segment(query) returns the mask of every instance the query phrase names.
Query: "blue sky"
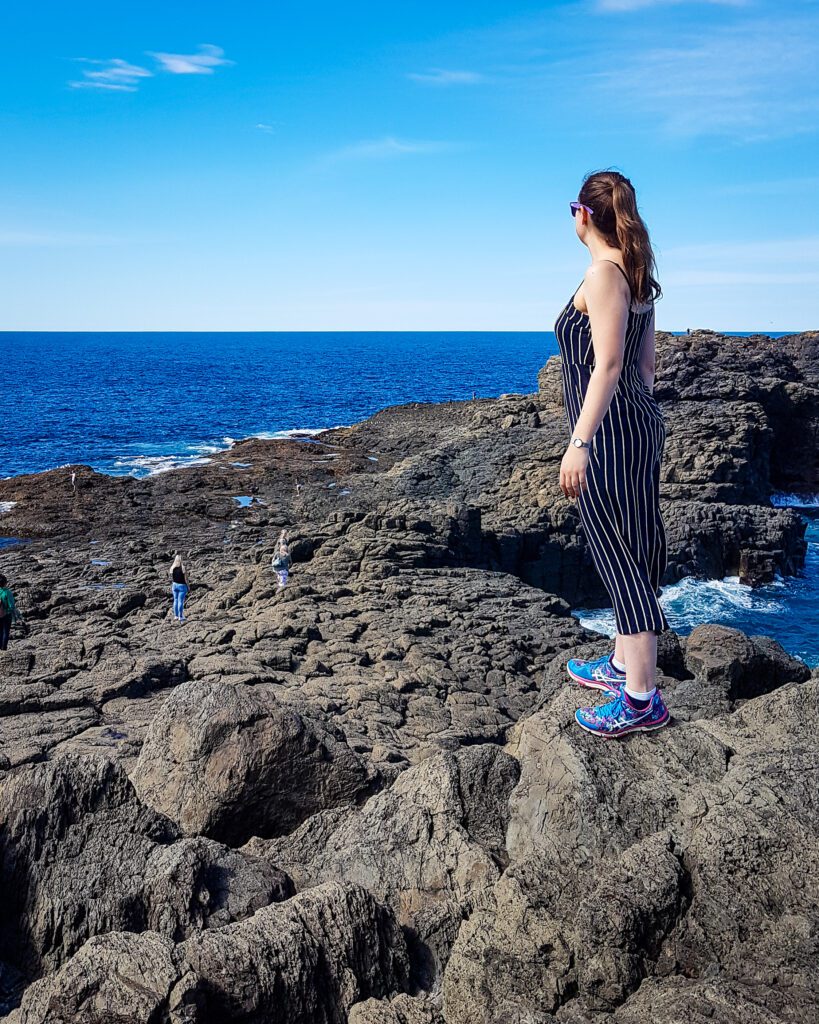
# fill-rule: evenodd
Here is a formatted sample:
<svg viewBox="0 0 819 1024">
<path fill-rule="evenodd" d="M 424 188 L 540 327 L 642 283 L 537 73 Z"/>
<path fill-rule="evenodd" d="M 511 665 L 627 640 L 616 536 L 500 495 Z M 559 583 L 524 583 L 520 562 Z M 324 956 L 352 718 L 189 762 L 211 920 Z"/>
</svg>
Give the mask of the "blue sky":
<svg viewBox="0 0 819 1024">
<path fill-rule="evenodd" d="M 583 275 L 588 253 L 576 240 L 567 207 L 586 171 L 614 165 L 632 178 L 654 241 L 665 295 L 657 308 L 660 328 L 796 330 L 819 326 L 819 0 L 585 0 L 542 4 L 497 0 L 285 4 L 280 2 L 98 2 L 4 4 L 0 24 L 6 42 L 0 94 L 0 289 L 5 329 L 232 329 L 547 330 Z"/>
</svg>

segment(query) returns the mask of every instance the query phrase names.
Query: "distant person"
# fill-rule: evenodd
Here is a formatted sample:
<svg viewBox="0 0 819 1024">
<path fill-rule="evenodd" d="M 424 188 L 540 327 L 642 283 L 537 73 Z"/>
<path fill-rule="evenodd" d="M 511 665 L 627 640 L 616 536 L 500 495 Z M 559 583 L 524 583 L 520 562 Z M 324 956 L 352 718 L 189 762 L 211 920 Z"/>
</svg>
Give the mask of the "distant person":
<svg viewBox="0 0 819 1024">
<path fill-rule="evenodd" d="M 657 635 L 669 627 L 657 597 L 666 565 L 666 538 L 659 505 L 659 478 L 665 431 L 662 413 L 653 395 L 655 371 L 655 300 L 661 296 L 649 234 L 639 213 L 633 184 L 619 172 L 606 170 L 586 176 L 577 200 L 570 203 L 576 234 L 592 256 L 583 280 L 560 314 L 554 327 L 561 354 L 564 402 L 571 438 L 560 468 L 560 488 L 567 497 L 575 500 L 594 563 L 614 605 L 617 632 L 613 652 L 594 661 L 569 660 L 568 674 L 581 685 L 602 690 L 610 700 L 600 706 L 579 708 L 575 717 L 580 727 L 599 736 L 614 737 L 665 727 L 671 717 L 656 686 Z"/>
<path fill-rule="evenodd" d="M 288 580 L 292 560 L 289 552 L 289 548 L 286 531 L 282 530 L 277 540 L 272 561 L 272 567 L 277 575 L 280 589 L 284 587 Z"/>
<path fill-rule="evenodd" d="M 76 472 L 72 470 L 71 477 L 71 484 L 72 490 L 76 495 Z"/>
<path fill-rule="evenodd" d="M 176 619 L 180 622 L 185 622 L 184 611 L 185 600 L 189 590 L 187 582 L 185 569 L 181 555 L 177 554 L 174 559 L 171 569 L 173 604 L 173 612 Z"/>
<path fill-rule="evenodd" d="M 12 591 L 8 587 L 8 582 L 6 576 L 0 574 L 0 651 L 7 650 L 12 623 L 19 620 L 19 614 Z"/>
</svg>

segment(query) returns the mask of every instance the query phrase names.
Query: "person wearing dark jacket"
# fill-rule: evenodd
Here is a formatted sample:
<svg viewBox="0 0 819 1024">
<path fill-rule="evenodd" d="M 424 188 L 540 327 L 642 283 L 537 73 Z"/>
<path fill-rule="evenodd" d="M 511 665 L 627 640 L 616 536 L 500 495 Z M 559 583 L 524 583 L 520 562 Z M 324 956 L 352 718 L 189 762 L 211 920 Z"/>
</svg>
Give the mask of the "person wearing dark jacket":
<svg viewBox="0 0 819 1024">
<path fill-rule="evenodd" d="M 19 614 L 12 591 L 8 587 L 8 582 L 6 577 L 0 573 L 0 651 L 5 651 L 8 646 L 11 624 L 19 618 Z"/>
</svg>

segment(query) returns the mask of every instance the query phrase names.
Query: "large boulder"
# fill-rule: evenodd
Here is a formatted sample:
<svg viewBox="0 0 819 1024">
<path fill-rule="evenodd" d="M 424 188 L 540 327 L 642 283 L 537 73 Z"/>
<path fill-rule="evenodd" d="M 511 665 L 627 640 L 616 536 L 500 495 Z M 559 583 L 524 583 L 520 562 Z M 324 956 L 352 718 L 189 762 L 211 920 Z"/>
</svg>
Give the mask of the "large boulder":
<svg viewBox="0 0 819 1024">
<path fill-rule="evenodd" d="M 0 790 L 0 884 L 5 895 L 0 908 L 0 957 L 29 978 L 60 966 L 91 937 L 109 932 L 152 929 L 173 940 L 250 916 L 259 908 L 293 893 L 291 881 L 268 861 L 243 854 L 207 839 L 180 839 L 175 824 L 140 802 L 122 768 L 104 759 L 66 756 L 49 763 L 21 767 L 6 777 Z"/>
<path fill-rule="evenodd" d="M 177 688 L 165 703 L 150 728 L 132 776 L 140 798 L 178 823 L 186 835 L 202 834 L 236 846 L 253 836 L 275 836 L 291 832 L 301 821 L 320 810 L 356 802 L 371 791 L 378 777 L 368 762 L 318 724 L 279 704 L 270 694 L 242 684 L 191 681 Z"/>
</svg>

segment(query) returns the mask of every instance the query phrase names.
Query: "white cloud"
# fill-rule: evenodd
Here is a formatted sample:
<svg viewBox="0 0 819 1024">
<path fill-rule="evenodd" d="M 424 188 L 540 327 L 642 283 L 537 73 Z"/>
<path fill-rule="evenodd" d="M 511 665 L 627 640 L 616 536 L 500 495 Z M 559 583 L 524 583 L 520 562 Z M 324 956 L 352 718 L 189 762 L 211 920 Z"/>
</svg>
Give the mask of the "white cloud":
<svg viewBox="0 0 819 1024">
<path fill-rule="evenodd" d="M 425 154 L 445 152 L 461 148 L 460 144 L 446 141 L 413 140 L 401 139 L 391 136 L 386 136 L 380 139 L 366 140 L 348 145 L 326 155 L 325 162 L 352 160 L 385 159 L 415 154 Z"/>
<path fill-rule="evenodd" d="M 435 68 L 424 72 L 410 72 L 406 76 L 414 81 L 426 84 L 446 86 L 447 85 L 478 84 L 487 81 L 482 73 L 466 70 L 459 70 Z"/>
<path fill-rule="evenodd" d="M 225 58 L 223 48 L 208 44 L 201 44 L 197 54 L 180 54 L 160 52 L 152 52 L 148 54 L 156 59 L 163 71 L 174 74 L 212 74 L 215 68 L 230 65 L 234 62 Z"/>
<path fill-rule="evenodd" d="M 705 3 L 714 5 L 738 7 L 747 6 L 748 0 L 597 0 L 596 5 L 597 9 L 604 12 L 625 12 L 644 9 L 652 7 L 675 6 L 685 3 Z"/>
<path fill-rule="evenodd" d="M 266 134 L 275 134 L 276 128 L 274 126 L 280 122 L 274 122 L 273 124 L 265 123 L 257 123 L 255 126 L 256 129 Z"/>
<path fill-rule="evenodd" d="M 76 58 L 77 62 L 89 66 L 82 69 L 83 79 L 68 82 L 71 88 L 89 88 L 115 91 L 136 92 L 140 80 L 152 76 L 152 72 L 143 67 L 132 64 L 119 58 L 107 59 Z"/>
</svg>

